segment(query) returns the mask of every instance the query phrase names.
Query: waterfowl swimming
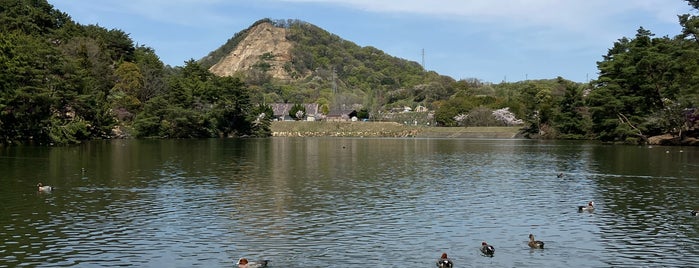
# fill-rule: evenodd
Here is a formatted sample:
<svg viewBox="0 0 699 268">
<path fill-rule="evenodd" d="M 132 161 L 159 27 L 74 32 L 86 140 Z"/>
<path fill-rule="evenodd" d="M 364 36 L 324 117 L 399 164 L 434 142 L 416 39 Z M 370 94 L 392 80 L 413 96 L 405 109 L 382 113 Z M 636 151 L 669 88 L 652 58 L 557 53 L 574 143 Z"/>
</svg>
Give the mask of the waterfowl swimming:
<svg viewBox="0 0 699 268">
<path fill-rule="evenodd" d="M 436 263 L 437 267 L 442 268 L 451 268 L 453 267 L 453 263 L 448 257 L 446 253 L 443 253 L 440 258 Z"/>
<path fill-rule="evenodd" d="M 693 216 L 698 216 L 699 214 L 699 209 L 694 209 L 696 210 L 693 210 L 689 213 Z"/>
<path fill-rule="evenodd" d="M 578 206 L 578 210 L 579 212 L 586 211 L 590 211 L 594 210 L 594 203 L 595 202 L 591 201 L 586 205 L 588 206 Z"/>
<path fill-rule="evenodd" d="M 38 190 L 40 192 L 49 192 L 53 190 L 54 188 L 51 186 L 44 186 L 41 182 L 37 184 Z"/>
<path fill-rule="evenodd" d="M 558 173 L 557 176 L 557 178 L 561 178 L 565 175 L 562 173 Z"/>
<path fill-rule="evenodd" d="M 488 244 L 484 241 L 485 242 L 482 242 L 481 252 L 486 255 L 493 255 L 494 253 L 494 248 L 493 246 Z"/>
<path fill-rule="evenodd" d="M 240 258 L 237 263 L 238 267 L 241 268 L 256 268 L 267 267 L 268 260 L 249 261 L 247 258 Z"/>
<path fill-rule="evenodd" d="M 544 242 L 535 240 L 534 236 L 533 234 L 529 234 L 529 238 L 530 240 L 528 243 L 529 247 L 534 248 L 538 248 L 543 249 L 544 247 Z"/>
</svg>

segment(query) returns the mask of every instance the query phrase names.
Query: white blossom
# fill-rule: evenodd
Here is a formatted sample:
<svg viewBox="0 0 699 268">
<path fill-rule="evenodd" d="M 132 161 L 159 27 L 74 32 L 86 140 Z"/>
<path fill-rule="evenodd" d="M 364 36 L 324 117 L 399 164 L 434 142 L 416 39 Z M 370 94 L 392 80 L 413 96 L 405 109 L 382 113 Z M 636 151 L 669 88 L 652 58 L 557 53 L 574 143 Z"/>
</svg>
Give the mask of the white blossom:
<svg viewBox="0 0 699 268">
<path fill-rule="evenodd" d="M 454 119 L 456 121 L 458 125 L 462 125 L 466 120 L 468 118 L 468 114 L 461 114 L 454 116 L 453 120 Z"/>
<path fill-rule="evenodd" d="M 509 126 L 516 125 L 520 125 L 524 123 L 524 121 L 520 119 L 517 119 L 515 115 L 511 112 L 509 111 L 509 107 L 506 107 L 501 109 L 495 110 L 491 113 L 497 120 L 502 122 Z"/>
</svg>

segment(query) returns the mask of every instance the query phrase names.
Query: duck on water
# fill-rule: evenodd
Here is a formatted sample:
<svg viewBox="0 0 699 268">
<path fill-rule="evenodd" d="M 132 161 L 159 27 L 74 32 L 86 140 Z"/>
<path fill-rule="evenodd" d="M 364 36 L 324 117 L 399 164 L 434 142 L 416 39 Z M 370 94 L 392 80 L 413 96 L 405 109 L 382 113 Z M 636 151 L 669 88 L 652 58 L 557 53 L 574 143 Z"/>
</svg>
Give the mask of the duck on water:
<svg viewBox="0 0 699 268">
<path fill-rule="evenodd" d="M 578 210 L 579 212 L 588 211 L 593 211 L 594 209 L 594 203 L 595 202 L 591 201 L 585 206 L 578 206 Z"/>
<path fill-rule="evenodd" d="M 453 262 L 448 257 L 447 253 L 443 253 L 440 258 L 436 263 L 437 267 L 442 268 L 452 268 L 453 266 Z"/>
<path fill-rule="evenodd" d="M 237 263 L 238 267 L 241 268 L 258 268 L 267 267 L 267 265 L 269 261 L 267 260 L 263 260 L 251 261 L 246 258 L 240 258 Z"/>
<path fill-rule="evenodd" d="M 40 192 L 51 192 L 54 188 L 54 187 L 46 185 L 43 185 L 40 181 L 37 185 L 39 193 Z"/>
<path fill-rule="evenodd" d="M 533 234 L 529 234 L 529 238 L 530 240 L 528 243 L 528 244 L 530 248 L 539 249 L 543 249 L 544 247 L 544 242 L 536 240 L 535 239 Z"/>
<path fill-rule="evenodd" d="M 481 246 L 481 252 L 486 255 L 491 256 L 494 254 L 494 248 L 493 246 L 488 244 L 488 243 L 484 241 Z"/>
</svg>

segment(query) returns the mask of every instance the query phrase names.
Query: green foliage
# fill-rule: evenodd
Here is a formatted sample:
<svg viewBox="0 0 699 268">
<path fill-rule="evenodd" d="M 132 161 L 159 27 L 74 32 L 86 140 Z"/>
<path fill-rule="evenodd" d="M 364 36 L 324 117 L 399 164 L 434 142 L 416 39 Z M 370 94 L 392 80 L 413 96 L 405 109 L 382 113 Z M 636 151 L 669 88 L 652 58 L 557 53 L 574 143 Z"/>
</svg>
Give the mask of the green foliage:
<svg viewBox="0 0 699 268">
<path fill-rule="evenodd" d="M 136 47 L 127 33 L 117 29 L 109 30 L 99 26 L 78 24 L 43 0 L 0 0 L 0 143 L 37 142 L 43 144 L 63 144 L 98 138 L 110 138 L 115 125 L 134 130 L 137 137 L 189 138 L 196 137 L 269 136 L 272 113 L 270 106 L 258 104 L 273 102 L 296 103 L 289 115 L 300 120 L 306 116 L 305 107 L 297 103 L 319 103 L 322 113 L 327 114 L 332 108 L 363 104 L 358 117 L 363 118 L 398 107 L 423 105 L 434 111 L 434 118 L 419 120 L 423 113 L 407 113 L 394 116 L 398 120 L 424 123 L 433 121 L 442 126 L 499 124 L 491 121 L 492 110 L 506 108 L 525 121 L 526 131 L 533 135 L 555 138 L 597 138 L 602 140 L 631 143 L 644 141 L 648 136 L 663 133 L 696 134 L 694 114 L 699 100 L 699 17 L 689 14 L 678 16 L 683 31 L 676 37 L 656 37 L 648 30 L 640 28 L 634 38 L 620 38 L 598 64 L 600 77 L 588 85 L 568 81 L 562 78 L 491 84 L 472 79 L 458 81 L 423 69 L 418 63 L 393 57 L 374 47 L 361 47 L 310 24 L 296 20 L 276 21 L 263 19 L 237 34 L 222 46 L 200 61 L 189 60 L 181 67 L 165 66 L 152 49 L 144 46 Z M 232 77 L 216 77 L 207 70 L 235 48 L 248 34 L 249 30 L 263 22 L 287 29 L 287 38 L 295 43 L 290 55 L 293 60 L 280 67 L 295 78 L 291 81 L 276 81 L 270 74 L 274 52 L 264 53 L 250 72 Z M 689 5 L 697 8 L 697 1 L 688 0 Z"/>
<path fill-rule="evenodd" d="M 170 77 L 170 91 L 165 96 L 153 98 L 147 102 L 142 113 L 137 116 L 134 125 L 138 137 L 191 138 L 199 137 L 258 136 L 267 136 L 271 133 L 269 129 L 268 117 L 259 118 L 259 112 L 265 112 L 272 115 L 270 110 L 262 109 L 253 109 L 250 100 L 250 94 L 246 86 L 240 79 L 231 77 L 217 77 L 212 75 L 197 62 L 191 60 L 174 75 Z"/>
<path fill-rule="evenodd" d="M 30 141 L 46 144 L 68 144 L 90 139 L 112 137 L 112 129 L 119 124 L 125 129 L 134 129 L 138 137 L 158 137 L 181 138 L 238 135 L 250 135 L 255 117 L 250 114 L 252 104 L 246 87 L 240 80 L 214 77 L 207 69 L 192 60 L 180 68 L 165 67 L 152 49 L 142 46 L 138 48 L 125 32 L 116 29 L 108 30 L 96 25 L 79 25 L 43 0 L 4 0 L 0 6 L 0 105 L 0 143 L 18 143 Z M 260 136 L 269 135 L 269 127 L 257 126 L 254 134 Z"/>
<path fill-rule="evenodd" d="M 357 113 L 357 117 L 360 119 L 368 119 L 369 117 L 369 113 L 368 109 L 364 108 L 361 108 Z"/>
<path fill-rule="evenodd" d="M 137 48 L 134 53 L 135 61 L 143 78 L 143 86 L 140 91 L 136 92 L 135 97 L 142 103 L 153 97 L 164 94 L 166 89 L 164 65 L 152 48 L 142 46 Z"/>
<path fill-rule="evenodd" d="M 295 103 L 289 111 L 289 116 L 295 119 L 296 120 L 302 120 L 306 115 L 306 111 L 305 106 L 302 105 L 298 103 Z"/>
<path fill-rule="evenodd" d="M 489 108 L 483 106 L 479 106 L 471 110 L 465 118 L 459 122 L 460 126 L 505 126 L 505 124 L 497 120 L 492 114 L 493 110 Z"/>
<path fill-rule="evenodd" d="M 89 124 L 83 120 L 79 118 L 75 119 L 67 120 L 54 116 L 55 117 L 51 117 L 48 132 L 51 141 L 58 144 L 63 144 L 76 143 L 89 137 Z"/>
<path fill-rule="evenodd" d="M 14 142 L 32 140 L 44 143 L 52 142 L 44 126 L 48 125 L 49 119 L 54 112 L 58 112 L 56 105 L 61 103 L 61 99 L 53 93 L 60 87 L 58 63 L 61 57 L 44 39 L 18 32 L 0 32 L 0 74 L 0 121 L 3 127 L 0 131 L 1 140 L 5 142 Z M 65 98 L 69 98 L 72 94 L 67 94 Z"/>
<path fill-rule="evenodd" d="M 277 98 L 269 101 L 285 103 L 312 103 L 321 98 L 332 100 L 329 106 L 336 107 L 359 104 L 378 109 L 406 104 L 413 107 L 419 103 L 426 105 L 431 102 L 451 96 L 453 92 L 451 85 L 454 79 L 431 72 L 427 72 L 417 63 L 393 57 L 374 47 L 361 47 L 311 24 L 297 20 L 282 20 L 274 21 L 265 19 L 257 22 L 247 29 L 240 32 L 222 46 L 200 61 L 208 68 L 230 53 L 248 34 L 252 28 L 262 23 L 268 23 L 287 30 L 287 39 L 294 43 L 290 56 L 293 60 L 285 63 L 281 67 L 295 80 L 291 81 L 275 81 L 268 72 L 272 67 L 270 61 L 275 57 L 271 52 L 263 53 L 258 60 L 246 74 L 246 83 L 264 88 L 263 95 Z M 292 88 L 293 94 L 283 94 L 275 90 L 280 86 Z M 339 99 L 332 95 L 344 94 Z"/>
<path fill-rule="evenodd" d="M 224 77 L 214 79 L 214 92 L 217 92 L 218 97 L 213 103 L 214 108 L 213 113 L 213 117 L 216 123 L 216 128 L 224 137 L 233 134 L 240 136 L 247 136 L 251 134 L 252 128 L 252 123 L 259 114 L 255 114 L 249 99 L 249 94 L 244 84 L 238 78 Z"/>
<path fill-rule="evenodd" d="M 39 0 L 35 1 L 23 0 L 0 0 L 0 32 L 19 32 L 28 35 L 35 35 L 39 36 L 49 34 L 58 29 L 72 23 L 68 15 L 55 9 L 46 1 Z"/>
<path fill-rule="evenodd" d="M 270 136 L 271 132 L 271 123 L 274 116 L 272 107 L 268 105 L 256 105 L 250 114 L 249 122 L 252 122 L 250 132 L 246 134 L 256 137 L 265 137 Z"/>
<path fill-rule="evenodd" d="M 584 104 L 583 88 L 581 86 L 570 83 L 568 83 L 563 97 L 557 106 L 559 110 L 554 117 L 554 125 L 560 134 L 560 138 L 573 139 L 584 139 L 589 138 L 591 125 L 589 114 L 587 112 L 587 108 Z"/>
<path fill-rule="evenodd" d="M 649 31 L 641 27 L 633 39 L 623 38 L 616 42 L 598 65 L 600 75 L 595 87 L 590 94 L 587 103 L 590 107 L 590 114 L 593 124 L 592 129 L 599 139 L 618 142 L 643 141 L 649 136 L 667 133 L 680 133 L 686 129 L 682 112 L 685 108 L 694 108 L 697 103 L 697 83 L 699 55 L 699 47 L 696 41 L 688 38 L 698 31 L 693 16 L 685 15 L 680 17 L 680 22 L 684 26 L 683 33 L 675 38 L 663 37 L 657 38 Z"/>
<path fill-rule="evenodd" d="M 456 119 L 457 115 L 466 114 L 475 107 L 468 96 L 457 95 L 443 103 L 435 113 L 435 119 L 439 127 L 440 126 L 453 127 L 459 125 Z"/>
<path fill-rule="evenodd" d="M 123 109 L 130 113 L 135 113 L 139 111 L 142 104 L 138 97 L 142 93 L 144 86 L 144 78 L 139 68 L 135 63 L 128 62 L 124 62 L 115 70 L 114 74 L 116 78 L 116 82 L 111 90 L 110 96 L 110 100 L 114 109 Z"/>
</svg>

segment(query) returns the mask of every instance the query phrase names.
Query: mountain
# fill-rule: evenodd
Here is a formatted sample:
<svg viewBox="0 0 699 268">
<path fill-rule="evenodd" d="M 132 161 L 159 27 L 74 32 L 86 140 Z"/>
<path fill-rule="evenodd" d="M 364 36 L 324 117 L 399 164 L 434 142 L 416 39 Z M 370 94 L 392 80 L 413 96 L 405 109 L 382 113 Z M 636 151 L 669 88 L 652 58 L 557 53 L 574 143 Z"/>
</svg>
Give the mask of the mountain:
<svg viewBox="0 0 699 268">
<path fill-rule="evenodd" d="M 379 109 L 408 106 L 414 107 L 420 105 L 430 107 L 434 101 L 446 99 L 454 93 L 454 79 L 424 70 L 418 63 L 389 55 L 378 49 L 370 46 L 362 47 L 307 22 L 296 20 L 279 20 L 263 19 L 256 22 L 248 28 L 237 33 L 223 45 L 210 53 L 198 62 L 217 76 L 241 76 L 264 97 L 264 102 L 316 102 L 330 106 L 361 104 L 365 107 Z"/>
</svg>

